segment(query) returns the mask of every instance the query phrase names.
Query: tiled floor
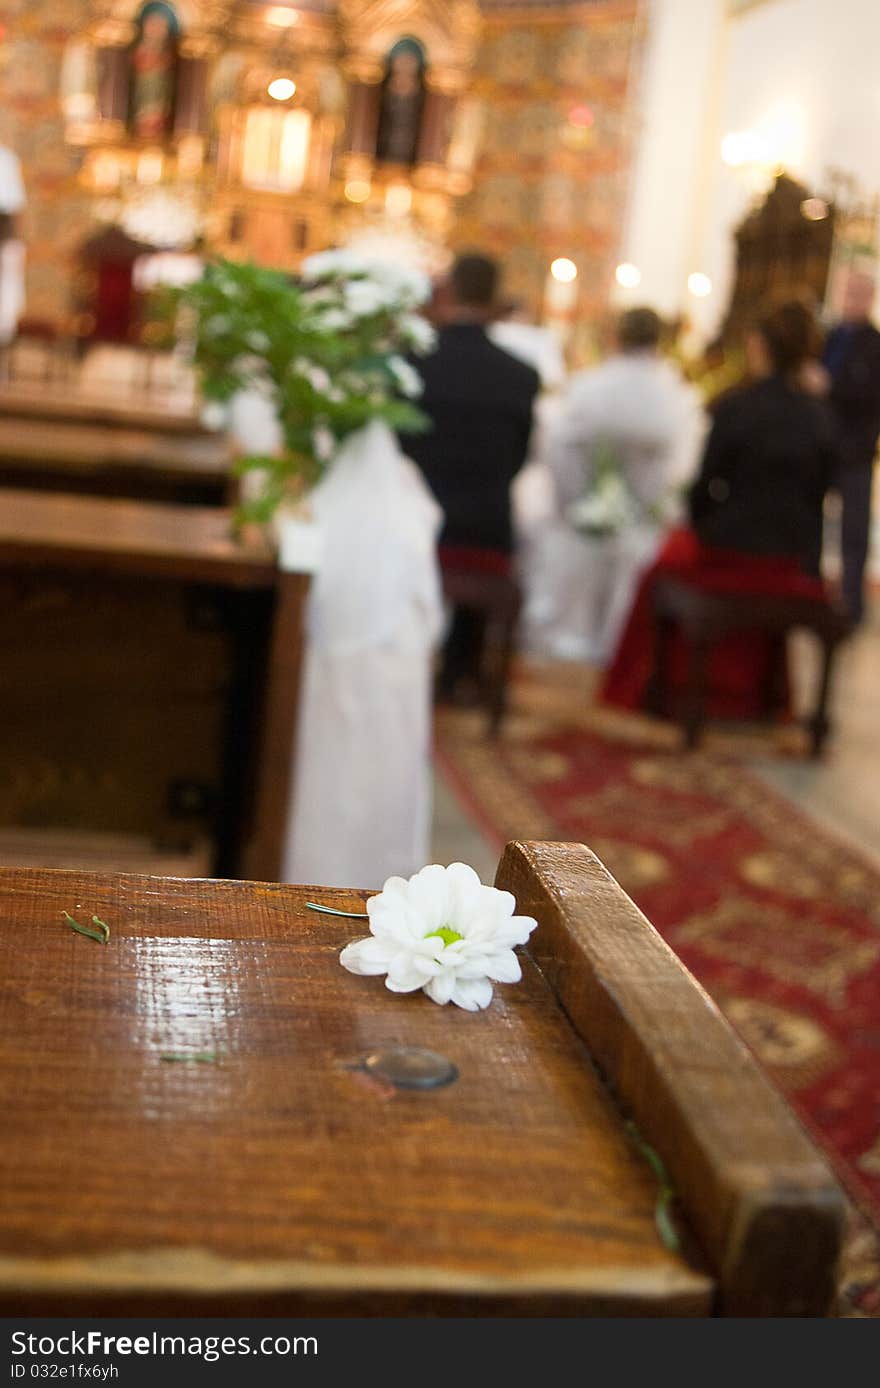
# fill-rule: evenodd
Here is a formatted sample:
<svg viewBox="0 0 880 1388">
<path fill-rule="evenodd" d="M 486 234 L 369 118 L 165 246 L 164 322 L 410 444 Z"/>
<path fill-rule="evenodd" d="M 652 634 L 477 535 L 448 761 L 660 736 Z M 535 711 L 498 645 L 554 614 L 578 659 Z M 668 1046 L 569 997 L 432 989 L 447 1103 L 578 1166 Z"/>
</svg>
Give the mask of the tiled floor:
<svg viewBox="0 0 880 1388">
<path fill-rule="evenodd" d="M 880 603 L 875 603 L 870 622 L 840 652 L 833 698 L 834 735 L 820 763 L 787 757 L 761 758 L 752 764 L 759 774 L 821 824 L 849 841 L 880 863 Z M 432 859 L 443 863 L 458 860 L 470 863 L 487 883 L 492 881 L 498 856 L 495 850 L 440 777 L 436 777 Z M 796 684 L 800 699 L 806 696 L 815 667 L 808 637 L 793 646 Z"/>
</svg>

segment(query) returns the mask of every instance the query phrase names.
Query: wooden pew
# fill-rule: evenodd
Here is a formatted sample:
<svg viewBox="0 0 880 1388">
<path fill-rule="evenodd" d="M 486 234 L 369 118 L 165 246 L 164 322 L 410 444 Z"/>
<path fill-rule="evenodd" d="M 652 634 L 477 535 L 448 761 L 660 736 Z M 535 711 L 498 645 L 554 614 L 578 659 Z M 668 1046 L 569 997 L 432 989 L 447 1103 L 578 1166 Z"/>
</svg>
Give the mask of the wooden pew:
<svg viewBox="0 0 880 1388">
<path fill-rule="evenodd" d="M 81 417 L 68 417 L 69 404 L 56 410 L 47 401 L 40 415 L 5 413 L 0 406 L 0 486 L 202 505 L 225 505 L 234 499 L 235 483 L 230 471 L 231 455 L 227 435 L 204 430 L 198 423 L 185 430 L 179 417 L 171 416 L 175 427 L 159 426 L 152 411 L 129 412 L 108 405 L 96 418 L 90 418 L 87 408 Z"/>
<path fill-rule="evenodd" d="M 0 492 L 0 765 L 0 825 L 143 835 L 164 852 L 205 836 L 213 843 L 212 870 L 230 876 L 279 876 L 298 694 L 302 615 L 308 579 L 278 571 L 271 551 L 259 540 L 245 544 L 232 539 L 226 510 L 10 491 Z"/>
<path fill-rule="evenodd" d="M 831 1308 L 844 1202 L 827 1166 L 707 996 L 588 849 L 572 844 L 512 844 L 496 877 L 539 922 L 519 985 L 498 988 L 487 1012 L 468 1014 L 342 971 L 337 953 L 365 924 L 314 913 L 307 901 L 361 911 L 368 892 L 97 874 L 0 871 L 0 943 L 4 989 L 0 1018 L 0 1081 L 7 1095 L 0 1155 L 0 1315 L 257 1315 L 822 1316 Z M 388 1078 L 387 1050 L 401 1046 L 428 1049 L 451 1063 L 437 1088 L 402 1087 Z M 108 944 L 81 937 L 63 920 L 63 911 L 109 924 Z"/>
</svg>

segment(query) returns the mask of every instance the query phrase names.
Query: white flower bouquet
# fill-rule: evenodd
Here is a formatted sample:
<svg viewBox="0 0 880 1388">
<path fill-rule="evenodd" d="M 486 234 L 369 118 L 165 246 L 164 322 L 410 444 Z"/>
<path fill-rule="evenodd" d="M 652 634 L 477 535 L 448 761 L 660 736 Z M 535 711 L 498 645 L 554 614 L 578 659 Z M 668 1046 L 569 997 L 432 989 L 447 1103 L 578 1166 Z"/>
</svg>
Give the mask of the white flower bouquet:
<svg viewBox="0 0 880 1388">
<path fill-rule="evenodd" d="M 368 259 L 343 250 L 323 253 L 305 261 L 298 279 L 253 265 L 222 261 L 210 264 L 201 280 L 181 294 L 196 315 L 195 354 L 206 399 L 229 401 L 237 392 L 255 387 L 270 398 L 285 442 L 280 457 L 248 456 L 237 460 L 238 471 L 258 473 L 262 483 L 241 508 L 241 519 L 267 524 L 282 500 L 319 480 L 345 438 L 377 419 L 395 430 L 415 432 L 428 426 L 427 418 L 414 402 L 423 389 L 420 376 L 409 358 L 431 350 L 434 331 L 418 311 L 430 295 L 430 280 L 411 268 Z"/>
<path fill-rule="evenodd" d="M 672 491 L 651 505 L 642 501 L 634 492 L 626 480 L 613 446 L 605 439 L 600 439 L 594 450 L 591 488 L 568 506 L 565 513 L 567 519 L 574 529 L 593 538 L 611 538 L 632 527 L 646 522 L 662 526 L 675 517 L 675 499 Z"/>
</svg>

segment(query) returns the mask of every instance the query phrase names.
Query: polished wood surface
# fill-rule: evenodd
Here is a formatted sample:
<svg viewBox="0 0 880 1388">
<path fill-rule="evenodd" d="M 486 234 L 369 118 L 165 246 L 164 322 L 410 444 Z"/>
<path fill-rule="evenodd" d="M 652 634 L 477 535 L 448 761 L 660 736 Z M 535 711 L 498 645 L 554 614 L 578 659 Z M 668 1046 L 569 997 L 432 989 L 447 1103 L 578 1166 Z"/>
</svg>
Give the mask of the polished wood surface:
<svg viewBox="0 0 880 1388">
<path fill-rule="evenodd" d="M 368 894 L 244 883 L 5 870 L 0 875 L 0 1081 L 5 1119 L 0 1154 L 0 1312 L 185 1312 L 418 1312 L 705 1315 L 711 1312 L 714 1281 L 696 1261 L 664 1247 L 655 1227 L 656 1177 L 634 1144 L 546 976 L 526 957 L 522 984 L 498 988 L 490 1009 L 476 1015 L 386 991 L 380 979 L 352 977 L 337 963 L 340 947 L 363 932 L 363 922 L 318 916 L 303 905 L 309 899 L 357 911 Z M 433 1091 L 395 1090 L 363 1071 L 364 1057 L 390 1043 L 428 1047 L 450 1058 L 460 1071 L 457 1082 Z M 111 927 L 104 946 L 69 929 L 63 911 L 86 923 L 95 913 Z"/>
<path fill-rule="evenodd" d="M 0 486 L 115 496 L 133 499 L 220 505 L 233 499 L 237 483 L 231 472 L 232 450 L 226 434 L 208 432 L 196 424 L 189 431 L 127 421 L 121 408 L 114 418 L 111 411 L 101 420 L 54 418 L 50 406 L 41 417 L 5 415 L 0 407 Z"/>
<path fill-rule="evenodd" d="M 664 1159 L 685 1210 L 720 1280 L 720 1308 L 728 1315 L 822 1315 L 832 1301 L 834 1268 L 842 1237 L 844 1210 L 842 1194 L 824 1160 L 710 999 L 594 855 L 581 846 L 566 844 L 508 844 L 496 882 L 516 895 L 520 910 L 537 918 L 541 927 L 533 937 L 533 955 L 620 1101 Z"/>
<path fill-rule="evenodd" d="M 274 587 L 277 572 L 272 549 L 256 535 L 243 540 L 233 537 L 231 512 L 221 508 L 180 506 L 105 498 L 49 495 L 27 490 L 0 490 L 0 567 L 41 566 L 54 563 L 145 575 L 162 575 L 205 583 L 216 582 L 235 587 Z"/>
<path fill-rule="evenodd" d="M 110 385 L 105 393 L 100 395 L 91 390 L 54 383 L 48 392 L 44 383 L 38 386 L 21 380 L 0 385 L 0 416 L 78 422 L 115 424 L 134 429 L 147 429 L 163 433 L 207 434 L 198 412 L 192 408 L 183 409 L 177 399 L 157 397 L 157 393 L 127 390 L 116 383 Z"/>
<path fill-rule="evenodd" d="M 224 435 L 200 432 L 179 437 L 175 433 L 111 423 L 95 423 L 4 417 L 0 416 L 0 461 L 14 461 L 39 467 L 63 464 L 72 471 L 111 466 L 123 468 L 138 467 L 171 474 L 199 474 L 214 477 L 225 476 L 230 459 L 229 445 Z"/>
</svg>

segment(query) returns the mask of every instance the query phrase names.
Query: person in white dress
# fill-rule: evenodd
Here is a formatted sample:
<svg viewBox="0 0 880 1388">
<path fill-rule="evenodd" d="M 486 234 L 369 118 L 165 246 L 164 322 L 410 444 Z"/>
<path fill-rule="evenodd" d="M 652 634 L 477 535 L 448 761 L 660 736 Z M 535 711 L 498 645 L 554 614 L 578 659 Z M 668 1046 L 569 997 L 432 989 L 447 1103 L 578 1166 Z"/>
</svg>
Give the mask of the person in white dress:
<svg viewBox="0 0 880 1388">
<path fill-rule="evenodd" d="M 666 527 L 678 517 L 678 499 L 696 467 L 705 425 L 698 395 L 658 353 L 662 322 L 651 309 L 627 310 L 619 319 L 617 350 L 602 364 L 572 376 L 544 449 L 555 492 L 555 515 L 532 541 L 524 618 L 526 647 L 537 654 L 604 665 L 611 658 L 642 572 L 653 560 Z"/>
</svg>

